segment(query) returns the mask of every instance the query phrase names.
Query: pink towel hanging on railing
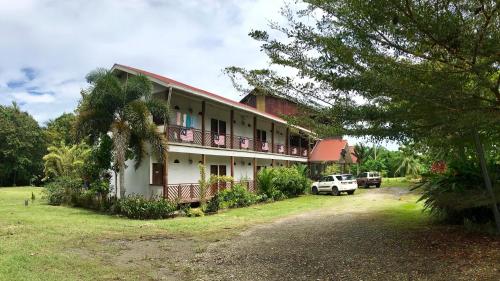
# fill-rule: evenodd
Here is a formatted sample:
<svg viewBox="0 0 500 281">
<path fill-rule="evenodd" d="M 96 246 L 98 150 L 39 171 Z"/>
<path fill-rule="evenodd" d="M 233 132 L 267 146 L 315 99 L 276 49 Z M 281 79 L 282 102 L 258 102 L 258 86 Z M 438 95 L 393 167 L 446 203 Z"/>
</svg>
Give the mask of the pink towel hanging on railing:
<svg viewBox="0 0 500 281">
<path fill-rule="evenodd" d="M 176 125 L 179 126 L 181 125 L 181 114 L 180 112 L 176 112 Z"/>
</svg>

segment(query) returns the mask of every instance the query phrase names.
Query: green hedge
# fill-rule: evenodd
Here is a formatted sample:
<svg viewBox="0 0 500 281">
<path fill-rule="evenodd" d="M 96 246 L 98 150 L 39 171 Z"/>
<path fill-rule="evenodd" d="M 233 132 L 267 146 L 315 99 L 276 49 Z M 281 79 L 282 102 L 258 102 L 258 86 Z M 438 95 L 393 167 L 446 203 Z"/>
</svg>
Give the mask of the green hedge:
<svg viewBox="0 0 500 281">
<path fill-rule="evenodd" d="M 289 167 L 265 168 L 261 170 L 257 176 L 257 182 L 259 193 L 271 200 L 281 200 L 290 197 L 294 197 L 305 193 L 309 189 L 310 181 L 306 175 L 307 171 L 303 165 L 296 165 L 298 166 Z"/>
<path fill-rule="evenodd" d="M 138 219 L 162 219 L 172 217 L 174 213 L 177 209 L 177 205 L 169 201 L 162 198 L 150 200 L 146 199 L 141 195 L 130 195 L 125 198 L 118 200 L 118 207 L 116 212 L 129 218 Z"/>
</svg>

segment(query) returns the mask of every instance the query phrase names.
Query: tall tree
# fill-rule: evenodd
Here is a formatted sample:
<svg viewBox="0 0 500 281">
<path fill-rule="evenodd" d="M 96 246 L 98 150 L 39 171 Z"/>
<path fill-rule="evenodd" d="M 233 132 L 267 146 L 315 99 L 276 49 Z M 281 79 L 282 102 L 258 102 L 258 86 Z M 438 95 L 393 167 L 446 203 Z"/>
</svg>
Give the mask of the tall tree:
<svg viewBox="0 0 500 281">
<path fill-rule="evenodd" d="M 422 1 L 398 0 L 359 1 L 355 0 L 305 0 L 306 7 L 298 11 L 286 6 L 283 13 L 288 22 L 284 25 L 272 24 L 274 38 L 267 31 L 253 31 L 249 35 L 262 42 L 262 49 L 269 57 L 272 64 L 294 69 L 297 76 L 285 76 L 269 69 L 247 70 L 232 66 L 227 70 L 237 85 L 241 76 L 250 85 L 278 95 L 295 96 L 305 101 L 313 101 L 322 107 L 317 111 L 326 114 L 333 111 L 343 114 L 342 122 L 344 133 L 354 135 L 370 135 L 374 137 L 444 144 L 473 145 L 477 148 L 477 158 L 481 162 L 485 185 L 492 198 L 491 207 L 500 232 L 500 216 L 485 164 L 482 142 L 489 142 L 500 139 L 500 55 L 499 51 L 500 33 L 500 2 L 495 0 L 457 0 L 451 1 L 429 0 Z M 364 103 L 356 103 L 360 98 Z"/>
<path fill-rule="evenodd" d="M 12 106 L 4 106 L 0 105 L 0 186 L 7 185 L 22 185 L 29 184 L 33 178 L 41 179 L 43 164 L 42 158 L 46 148 L 42 130 L 32 116 L 25 112 L 21 111 L 17 104 L 13 102 Z"/>
<path fill-rule="evenodd" d="M 76 144 L 76 140 L 74 126 L 76 119 L 75 115 L 72 113 L 64 113 L 56 118 L 48 121 L 46 127 L 45 132 L 46 138 L 49 144 L 54 146 L 60 145 L 62 141 L 67 145 L 71 145 Z"/>
<path fill-rule="evenodd" d="M 152 84 L 147 77 L 140 75 L 129 77 L 128 75 L 122 80 L 111 71 L 102 69 L 98 69 L 87 74 L 87 80 L 90 85 L 86 90 L 82 91 L 82 99 L 77 110 L 76 126 L 81 136 L 88 137 L 96 143 L 101 135 L 110 132 L 113 143 L 113 159 L 119 172 L 119 196 L 124 197 L 126 192 L 124 172 L 126 168 L 125 162 L 128 158 L 130 149 L 135 160 L 136 168 L 140 165 L 142 159 L 146 154 L 146 144 L 150 144 L 153 151 L 162 159 L 167 148 L 167 142 L 163 135 L 157 131 L 156 126 L 153 122 L 151 116 L 168 122 L 169 110 L 166 101 L 152 98 Z"/>
</svg>

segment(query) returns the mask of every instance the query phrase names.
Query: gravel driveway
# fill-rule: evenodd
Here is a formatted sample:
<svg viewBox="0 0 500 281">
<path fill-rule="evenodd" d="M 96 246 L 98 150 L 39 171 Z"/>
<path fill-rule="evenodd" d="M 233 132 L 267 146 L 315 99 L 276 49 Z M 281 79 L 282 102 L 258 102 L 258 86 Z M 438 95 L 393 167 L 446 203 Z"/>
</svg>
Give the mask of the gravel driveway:
<svg viewBox="0 0 500 281">
<path fill-rule="evenodd" d="M 197 275 L 197 280 L 500 280 L 500 239 L 464 233 L 456 229 L 434 226 L 414 228 L 391 224 L 391 215 L 385 212 L 368 207 L 363 209 L 347 210 L 329 209 L 286 218 L 273 223 L 252 228 L 231 239 L 209 244 L 205 251 L 196 255 L 190 266 Z M 379 198 L 398 200 L 402 189 L 392 188 L 369 190 L 361 195 L 373 201 Z"/>
</svg>

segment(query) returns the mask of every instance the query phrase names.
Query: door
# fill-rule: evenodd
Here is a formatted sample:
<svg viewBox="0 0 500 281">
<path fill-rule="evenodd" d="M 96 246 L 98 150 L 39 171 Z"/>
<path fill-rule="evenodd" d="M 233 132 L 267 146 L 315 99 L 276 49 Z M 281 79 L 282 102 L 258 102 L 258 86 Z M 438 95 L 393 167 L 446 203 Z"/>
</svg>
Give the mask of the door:
<svg viewBox="0 0 500 281">
<path fill-rule="evenodd" d="M 211 142 L 212 146 L 221 147 L 226 147 L 226 144 L 228 140 L 226 140 L 226 122 L 221 120 L 213 119 L 211 119 L 211 130 L 212 140 Z"/>
<path fill-rule="evenodd" d="M 227 174 L 226 175 L 227 172 L 226 165 L 211 165 L 210 168 L 210 174 L 216 176 L 226 176 Z M 219 190 L 221 190 L 225 188 L 225 183 L 223 182 L 215 182 L 211 187 L 211 195 L 213 195 Z"/>
<path fill-rule="evenodd" d="M 257 143 L 257 147 L 259 151 L 267 151 L 263 148 L 262 144 L 267 142 L 267 135 L 266 131 L 262 130 L 256 130 Z M 269 150 L 268 148 L 267 150 Z"/>
<path fill-rule="evenodd" d="M 155 185 L 163 185 L 163 165 L 160 163 L 153 163 L 152 166 L 152 184 Z"/>
</svg>

